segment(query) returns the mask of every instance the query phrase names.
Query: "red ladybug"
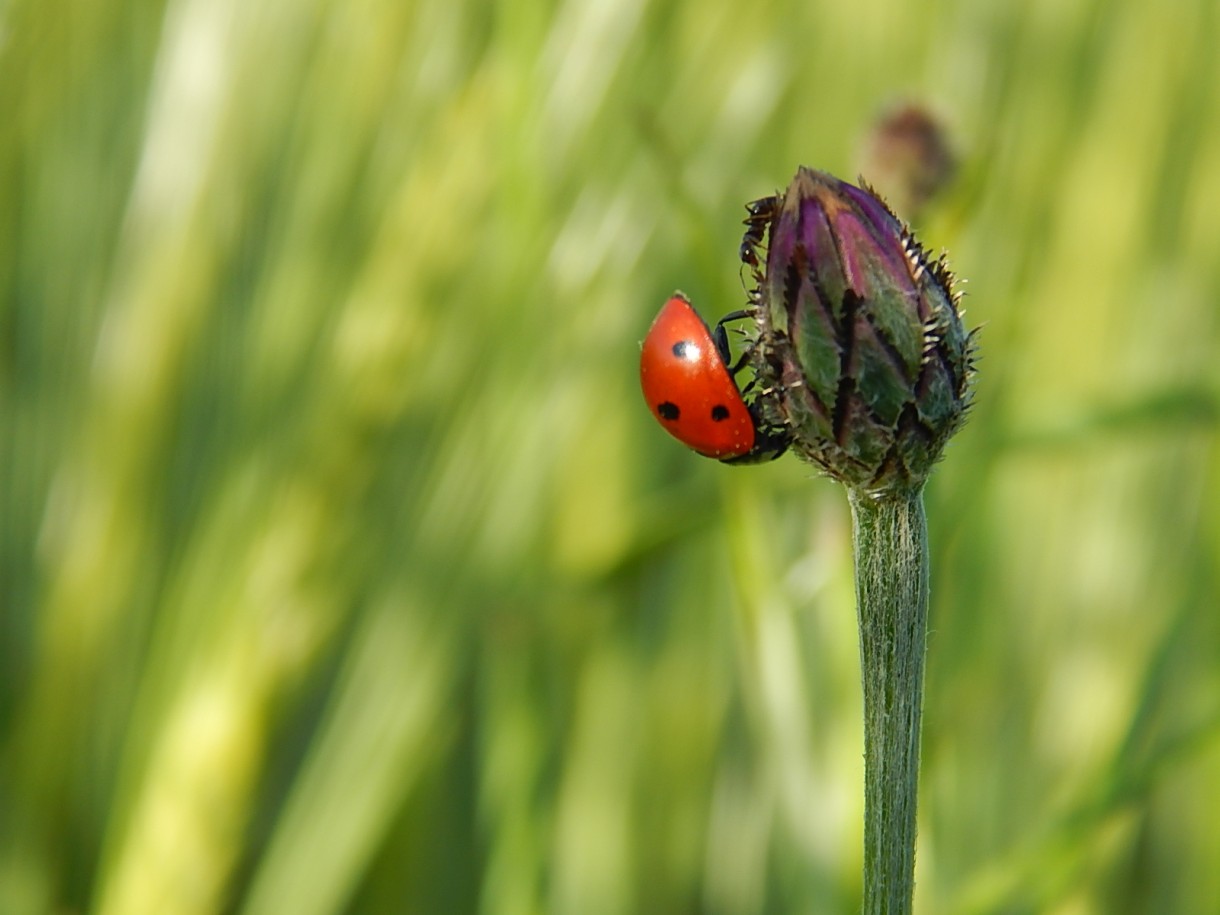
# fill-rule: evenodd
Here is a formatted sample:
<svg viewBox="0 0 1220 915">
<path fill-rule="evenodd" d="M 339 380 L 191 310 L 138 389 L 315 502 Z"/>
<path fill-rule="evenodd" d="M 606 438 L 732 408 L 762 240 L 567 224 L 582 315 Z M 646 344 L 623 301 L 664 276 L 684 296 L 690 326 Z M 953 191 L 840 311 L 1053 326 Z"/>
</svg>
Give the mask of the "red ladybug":
<svg viewBox="0 0 1220 915">
<path fill-rule="evenodd" d="M 644 396 L 655 417 L 670 434 L 698 453 L 730 463 L 751 463 L 774 459 L 786 450 L 789 438 L 781 431 L 762 424 L 755 408 L 747 404 L 733 376 L 741 363 L 731 369 L 725 322 L 748 316 L 746 312 L 736 312 L 723 318 L 713 332 L 682 293 L 675 293 L 660 311 L 642 345 L 640 375 Z"/>
</svg>

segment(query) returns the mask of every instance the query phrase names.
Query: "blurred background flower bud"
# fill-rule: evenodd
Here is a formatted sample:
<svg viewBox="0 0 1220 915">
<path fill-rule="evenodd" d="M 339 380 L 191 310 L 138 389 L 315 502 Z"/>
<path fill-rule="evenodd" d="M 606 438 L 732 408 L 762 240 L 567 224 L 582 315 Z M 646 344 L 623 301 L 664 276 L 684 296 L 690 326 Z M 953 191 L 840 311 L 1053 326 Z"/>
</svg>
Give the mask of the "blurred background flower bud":
<svg viewBox="0 0 1220 915">
<path fill-rule="evenodd" d="M 846 484 L 875 493 L 914 489 L 923 483 L 950 436 L 961 426 L 968 405 L 973 343 L 960 318 L 952 277 L 943 259 L 931 260 L 907 229 L 873 192 L 846 183 L 828 174 L 802 167 L 782 197 L 776 199 L 761 295 L 760 323 L 774 405 L 794 435 L 794 449 Z"/>
<path fill-rule="evenodd" d="M 928 203 L 952 181 L 957 171 L 957 157 L 953 151 L 944 122 L 922 104 L 905 102 L 887 109 L 874 122 L 863 140 L 858 172 L 905 220 L 919 221 Z"/>
</svg>

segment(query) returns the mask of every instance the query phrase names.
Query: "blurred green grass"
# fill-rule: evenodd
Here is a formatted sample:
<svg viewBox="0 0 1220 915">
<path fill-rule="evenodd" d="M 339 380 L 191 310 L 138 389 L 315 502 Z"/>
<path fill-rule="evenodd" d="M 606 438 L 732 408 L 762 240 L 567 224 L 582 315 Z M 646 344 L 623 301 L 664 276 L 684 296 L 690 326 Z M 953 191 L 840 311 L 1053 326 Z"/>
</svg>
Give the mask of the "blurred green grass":
<svg viewBox="0 0 1220 915">
<path fill-rule="evenodd" d="M 853 601 L 843 496 L 793 461 L 742 471 L 695 458 L 655 430 L 635 391 L 636 344 L 665 295 L 681 286 L 710 317 L 739 306 L 740 204 L 784 184 L 800 162 L 851 176 L 862 130 L 894 98 L 927 98 L 948 117 L 964 157 L 960 181 L 922 229 L 969 281 L 968 319 L 985 325 L 978 406 L 928 491 L 934 580 L 916 905 L 936 913 L 1201 913 L 1220 899 L 1220 620 L 1220 462 L 1217 445 L 1220 266 L 1220 11 L 1208 0 L 1024 3 L 680 5 L 646 1 L 500 4 L 203 0 L 49 3 L 14 0 L 0 8 L 0 565 L 0 912 L 726 913 L 851 912 L 858 906 L 862 771 Z"/>
</svg>

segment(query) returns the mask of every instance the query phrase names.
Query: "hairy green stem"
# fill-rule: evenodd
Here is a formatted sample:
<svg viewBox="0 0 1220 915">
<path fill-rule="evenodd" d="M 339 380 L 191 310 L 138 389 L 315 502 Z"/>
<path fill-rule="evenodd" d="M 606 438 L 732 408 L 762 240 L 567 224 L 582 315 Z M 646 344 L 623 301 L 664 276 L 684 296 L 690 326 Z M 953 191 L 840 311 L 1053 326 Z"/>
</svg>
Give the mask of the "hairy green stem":
<svg viewBox="0 0 1220 915">
<path fill-rule="evenodd" d="M 921 713 L 928 597 L 928 563 L 927 532 L 921 489 L 877 498 L 849 488 L 852 511 L 858 613 L 860 630 L 865 730 L 865 802 L 864 915 L 909 915 L 912 906 Z"/>
</svg>

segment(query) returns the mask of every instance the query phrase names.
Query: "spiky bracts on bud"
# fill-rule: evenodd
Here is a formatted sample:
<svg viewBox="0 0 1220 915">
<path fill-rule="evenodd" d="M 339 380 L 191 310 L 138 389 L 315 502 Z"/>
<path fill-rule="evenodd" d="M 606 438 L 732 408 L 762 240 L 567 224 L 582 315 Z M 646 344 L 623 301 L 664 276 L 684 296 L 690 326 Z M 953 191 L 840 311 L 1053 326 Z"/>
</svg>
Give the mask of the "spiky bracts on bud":
<svg viewBox="0 0 1220 915">
<path fill-rule="evenodd" d="M 958 306 L 960 295 L 943 256 L 931 259 L 906 227 L 869 188 L 851 185 L 825 173 L 802 167 L 774 207 L 764 272 L 757 292 L 763 381 L 773 390 L 773 407 L 793 435 L 793 449 L 851 487 L 875 494 L 916 490 L 925 481 L 949 437 L 962 425 L 969 404 L 974 352 L 973 335 L 965 330 Z"/>
</svg>

